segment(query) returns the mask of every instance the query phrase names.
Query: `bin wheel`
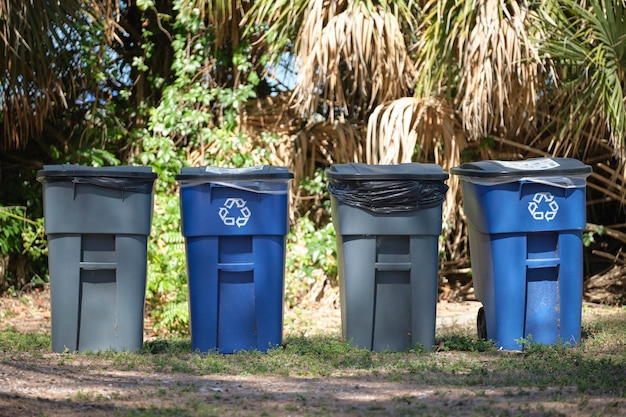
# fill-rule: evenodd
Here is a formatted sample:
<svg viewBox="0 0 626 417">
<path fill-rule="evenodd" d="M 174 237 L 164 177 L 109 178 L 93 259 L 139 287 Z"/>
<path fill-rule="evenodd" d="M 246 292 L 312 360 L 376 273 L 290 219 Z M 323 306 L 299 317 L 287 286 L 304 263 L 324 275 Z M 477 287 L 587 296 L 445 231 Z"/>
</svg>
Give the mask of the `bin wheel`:
<svg viewBox="0 0 626 417">
<path fill-rule="evenodd" d="M 487 329 L 486 318 L 484 310 L 484 307 L 480 307 L 477 314 L 477 334 L 479 339 L 482 339 L 487 340 Z"/>
</svg>

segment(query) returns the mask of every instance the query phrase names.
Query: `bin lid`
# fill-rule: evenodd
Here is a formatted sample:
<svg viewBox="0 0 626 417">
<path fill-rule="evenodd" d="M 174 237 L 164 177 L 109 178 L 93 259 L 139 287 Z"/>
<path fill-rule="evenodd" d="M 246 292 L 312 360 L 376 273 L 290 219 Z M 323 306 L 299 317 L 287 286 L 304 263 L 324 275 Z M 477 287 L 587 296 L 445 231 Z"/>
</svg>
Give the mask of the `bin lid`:
<svg viewBox="0 0 626 417">
<path fill-rule="evenodd" d="M 229 168 L 221 167 L 202 166 L 198 167 L 186 167 L 182 168 L 181 173 L 176 175 L 175 179 L 179 181 L 198 180 L 206 182 L 222 182 L 243 181 L 266 180 L 289 180 L 294 178 L 293 173 L 289 172 L 287 167 L 277 166 L 258 166 L 242 168 Z"/>
<path fill-rule="evenodd" d="M 43 169 L 37 172 L 37 180 L 51 178 L 60 179 L 65 178 L 88 177 L 108 177 L 112 178 L 149 179 L 156 179 L 157 174 L 153 172 L 151 167 L 147 166 L 117 166 L 95 167 L 67 164 L 61 165 L 45 165 Z"/>
<path fill-rule="evenodd" d="M 572 176 L 588 176 L 592 171 L 591 166 L 585 164 L 578 160 L 571 158 L 547 158 L 543 157 L 516 161 L 486 160 L 477 162 L 466 163 L 459 166 L 451 168 L 450 172 L 455 175 L 470 177 L 491 178 L 507 178 L 513 180 L 517 178 L 529 177 Z"/>
<path fill-rule="evenodd" d="M 443 171 L 439 165 L 426 163 L 405 163 L 394 165 L 379 165 L 360 163 L 350 163 L 346 164 L 336 164 L 332 165 L 325 170 L 327 177 L 331 179 L 342 181 L 395 180 L 448 180 L 449 174 Z"/>
</svg>

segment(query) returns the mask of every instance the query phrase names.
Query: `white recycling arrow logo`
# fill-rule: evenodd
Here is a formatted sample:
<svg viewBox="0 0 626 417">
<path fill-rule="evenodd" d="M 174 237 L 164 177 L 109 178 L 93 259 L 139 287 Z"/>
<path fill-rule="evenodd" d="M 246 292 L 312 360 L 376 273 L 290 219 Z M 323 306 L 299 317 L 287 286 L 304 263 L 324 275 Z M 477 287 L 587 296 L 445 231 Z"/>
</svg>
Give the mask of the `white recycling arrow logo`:
<svg viewBox="0 0 626 417">
<path fill-rule="evenodd" d="M 228 198 L 220 208 L 218 213 L 221 219 L 226 226 L 234 226 L 241 227 L 245 226 L 251 217 L 251 210 L 246 206 L 247 202 L 241 198 Z"/>
<path fill-rule="evenodd" d="M 537 192 L 528 204 L 528 210 L 535 220 L 541 220 L 550 221 L 555 218 L 559 209 L 558 203 L 554 200 L 554 196 L 549 192 Z"/>
</svg>

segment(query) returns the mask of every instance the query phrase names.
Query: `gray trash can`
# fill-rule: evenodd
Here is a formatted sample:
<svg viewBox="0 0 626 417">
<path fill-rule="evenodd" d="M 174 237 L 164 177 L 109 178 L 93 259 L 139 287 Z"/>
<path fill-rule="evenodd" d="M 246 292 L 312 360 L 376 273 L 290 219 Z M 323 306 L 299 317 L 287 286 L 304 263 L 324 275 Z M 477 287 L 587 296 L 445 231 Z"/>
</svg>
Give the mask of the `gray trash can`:
<svg viewBox="0 0 626 417">
<path fill-rule="evenodd" d="M 153 185 L 157 175 L 148 167 L 125 166 L 96 168 L 73 165 L 50 165 L 39 171 L 37 178 L 43 185 L 43 199 L 45 230 L 47 237 L 51 295 L 52 349 L 56 352 L 115 350 L 135 351 L 143 346 L 143 322 L 147 267 L 147 239 L 150 233 L 153 204 Z"/>
<path fill-rule="evenodd" d="M 375 351 L 403 351 L 420 344 L 429 351 L 434 343 L 437 295 L 438 257 L 438 239 L 442 229 L 442 206 L 448 186 L 443 182 L 449 177 L 437 164 L 408 163 L 397 165 L 337 164 L 326 169 L 331 200 L 331 208 L 337 243 L 342 325 L 342 336 L 354 346 Z"/>
</svg>

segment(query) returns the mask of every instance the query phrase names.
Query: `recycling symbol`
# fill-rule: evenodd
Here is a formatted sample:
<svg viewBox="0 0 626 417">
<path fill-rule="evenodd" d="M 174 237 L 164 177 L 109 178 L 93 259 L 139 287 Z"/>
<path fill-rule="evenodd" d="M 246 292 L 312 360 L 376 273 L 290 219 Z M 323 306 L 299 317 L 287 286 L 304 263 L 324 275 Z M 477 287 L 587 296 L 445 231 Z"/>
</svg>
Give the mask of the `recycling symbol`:
<svg viewBox="0 0 626 417">
<path fill-rule="evenodd" d="M 535 220 L 542 220 L 551 221 L 556 217 L 559 207 L 552 194 L 548 192 L 539 192 L 534 195 L 532 199 L 528 204 L 528 210 Z"/>
<path fill-rule="evenodd" d="M 219 208 L 219 215 L 221 219 L 226 226 L 233 226 L 235 225 L 240 228 L 246 225 L 251 215 L 251 211 L 246 205 L 246 201 L 240 198 L 227 198 L 222 207 Z"/>
</svg>

